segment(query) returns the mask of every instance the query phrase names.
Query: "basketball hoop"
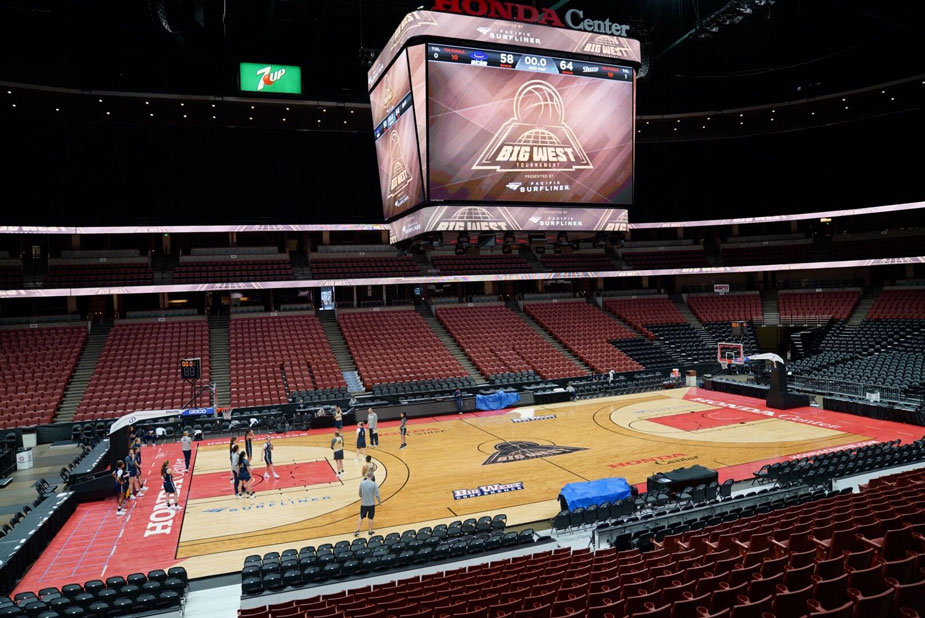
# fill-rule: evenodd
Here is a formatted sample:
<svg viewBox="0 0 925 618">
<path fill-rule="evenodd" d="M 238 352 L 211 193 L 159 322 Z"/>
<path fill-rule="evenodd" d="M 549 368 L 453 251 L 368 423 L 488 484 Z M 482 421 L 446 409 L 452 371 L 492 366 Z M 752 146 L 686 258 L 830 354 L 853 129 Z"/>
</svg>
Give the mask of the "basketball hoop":
<svg viewBox="0 0 925 618">
<path fill-rule="evenodd" d="M 742 344 L 738 343 L 718 343 L 717 360 L 725 369 L 730 365 L 744 365 L 745 361 L 744 348 Z"/>
</svg>

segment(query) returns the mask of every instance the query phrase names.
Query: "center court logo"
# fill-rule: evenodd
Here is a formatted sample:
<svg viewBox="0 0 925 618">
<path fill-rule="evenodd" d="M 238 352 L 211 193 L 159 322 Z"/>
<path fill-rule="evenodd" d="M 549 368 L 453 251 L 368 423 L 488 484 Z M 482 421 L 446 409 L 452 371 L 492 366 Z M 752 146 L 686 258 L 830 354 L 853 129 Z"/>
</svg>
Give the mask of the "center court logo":
<svg viewBox="0 0 925 618">
<path fill-rule="evenodd" d="M 554 87 L 542 80 L 532 80 L 523 84 L 516 93 L 513 100 L 513 116 L 503 124 L 478 158 L 472 170 L 521 171 L 528 169 L 553 169 L 557 171 L 570 171 L 593 168 L 590 160 L 565 120 L 565 111 L 562 97 Z"/>
<path fill-rule="evenodd" d="M 587 448 L 552 445 L 540 445 L 534 442 L 524 441 L 501 442 L 494 446 L 495 452 L 485 460 L 484 465 L 507 463 L 554 456 L 585 450 Z"/>
</svg>

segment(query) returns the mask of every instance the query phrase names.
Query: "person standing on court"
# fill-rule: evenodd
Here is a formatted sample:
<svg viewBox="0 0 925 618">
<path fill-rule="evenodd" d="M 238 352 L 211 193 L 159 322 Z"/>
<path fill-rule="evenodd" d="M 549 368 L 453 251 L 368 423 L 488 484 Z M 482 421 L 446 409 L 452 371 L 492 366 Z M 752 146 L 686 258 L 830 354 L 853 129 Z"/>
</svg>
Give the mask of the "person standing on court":
<svg viewBox="0 0 925 618">
<path fill-rule="evenodd" d="M 252 429 L 248 429 L 245 435 L 245 451 L 249 460 L 251 460 L 253 456 L 253 444 L 254 433 Z"/>
<path fill-rule="evenodd" d="M 188 431 L 184 431 L 182 436 L 180 440 L 181 446 L 181 450 L 183 454 L 185 462 L 185 468 L 188 472 L 191 458 L 191 450 L 192 440 L 189 435 Z"/>
<path fill-rule="evenodd" d="M 358 461 L 361 455 L 365 456 L 366 444 L 366 432 L 363 420 L 357 423 L 356 452 L 354 461 Z"/>
<path fill-rule="evenodd" d="M 231 436 L 229 446 L 229 457 L 233 462 L 234 457 L 234 453 L 236 449 L 236 442 L 237 440 L 235 436 Z M 233 476 L 231 480 L 232 483 L 236 483 L 236 477 Z"/>
<path fill-rule="evenodd" d="M 372 455 L 366 455 L 365 462 L 363 466 L 362 473 L 362 478 L 369 478 L 375 481 L 375 472 L 378 468 L 377 464 L 372 461 Z"/>
<path fill-rule="evenodd" d="M 163 487 L 167 508 L 171 510 L 180 510 L 181 508 L 178 503 L 177 489 L 174 483 L 172 474 L 167 459 L 162 463 L 161 474 L 163 481 Z M 173 499 L 173 504 L 171 504 L 171 496 Z"/>
<path fill-rule="evenodd" d="M 403 410 L 400 414 L 400 426 L 401 444 L 400 449 L 406 448 L 407 420 L 407 414 Z"/>
<path fill-rule="evenodd" d="M 252 477 L 250 473 L 250 463 L 246 453 L 240 453 L 238 475 L 241 486 L 241 491 L 238 495 L 238 497 L 245 497 L 243 496 L 253 497 L 255 494 L 252 489 Z"/>
<path fill-rule="evenodd" d="M 116 467 L 112 474 L 116 486 L 117 496 L 117 508 L 116 515 L 124 515 L 125 513 L 123 506 L 129 494 L 129 482 L 128 475 L 125 469 L 125 463 L 122 459 L 116 462 Z"/>
<path fill-rule="evenodd" d="M 263 458 L 266 469 L 263 475 L 265 479 L 269 479 L 271 473 L 275 479 L 279 479 L 280 477 L 276 472 L 273 464 L 272 453 L 274 447 L 273 446 L 270 440 L 270 436 L 266 434 L 263 450 Z M 250 460 L 250 456 L 248 456 L 248 460 Z"/>
<path fill-rule="evenodd" d="M 460 389 L 456 388 L 453 393 L 453 395 L 457 408 L 458 414 L 462 415 L 463 411 L 463 397 Z"/>
<path fill-rule="evenodd" d="M 240 496 L 239 491 L 240 480 L 239 476 L 240 458 L 239 448 L 237 444 L 233 444 L 231 448 L 231 454 L 230 458 L 231 470 L 233 476 L 234 492 L 236 496 Z"/>
<path fill-rule="evenodd" d="M 368 411 L 367 424 L 369 432 L 369 443 L 370 447 L 374 448 L 378 447 L 378 417 L 373 408 L 369 408 Z"/>
<path fill-rule="evenodd" d="M 335 429 L 335 433 L 331 443 L 331 448 L 333 452 L 333 458 L 335 462 L 336 470 L 336 476 L 340 477 L 344 471 L 343 467 L 344 449 L 344 440 L 341 432 L 339 429 Z"/>
<path fill-rule="evenodd" d="M 335 406 L 334 417 L 334 429 L 343 431 L 343 412 L 339 406 Z"/>
<path fill-rule="evenodd" d="M 381 504 L 381 498 L 378 486 L 375 481 L 367 477 L 362 480 L 359 487 L 359 496 L 361 500 L 360 512 L 357 529 L 354 535 L 355 537 L 359 536 L 363 519 L 368 517 L 368 532 L 369 536 L 373 536 L 374 532 L 373 527 L 373 521 L 375 514 L 376 503 Z"/>
</svg>

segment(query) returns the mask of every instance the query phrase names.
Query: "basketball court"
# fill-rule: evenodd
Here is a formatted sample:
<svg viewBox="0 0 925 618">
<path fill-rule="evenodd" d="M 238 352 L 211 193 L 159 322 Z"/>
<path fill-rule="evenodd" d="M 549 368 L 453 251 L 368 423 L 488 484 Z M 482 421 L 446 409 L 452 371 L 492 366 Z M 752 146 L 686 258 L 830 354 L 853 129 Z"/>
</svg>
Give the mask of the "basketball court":
<svg viewBox="0 0 925 618">
<path fill-rule="evenodd" d="M 411 420 L 408 424 L 408 447 L 401 450 L 397 422 L 380 423 L 380 448 L 368 450 L 378 465 L 377 477 L 383 502 L 376 512 L 375 529 L 379 534 L 505 512 L 510 526 L 550 520 L 558 511 L 557 493 L 565 483 L 617 476 L 637 485 L 656 472 L 697 464 L 718 470 L 720 478 L 746 479 L 763 464 L 808 453 L 897 438 L 907 443 L 921 437 L 912 426 L 814 409 L 770 410 L 759 400 L 689 388 L 577 402 Z M 227 439 L 197 443 L 190 474 L 185 472 L 178 444 L 143 448 L 144 472 L 152 489 L 123 517 L 115 517 L 115 499 L 82 505 L 17 588 L 27 590 L 146 570 L 146 564 L 183 565 L 192 578 L 240 571 L 245 556 L 353 538 L 358 512 L 358 486 L 363 462 L 347 449 L 343 479 L 335 476 L 330 445 L 331 429 L 274 436 L 274 459 L 280 479 L 264 479 L 259 455 L 263 439 L 254 442 L 254 498 L 234 498 L 230 481 Z M 172 462 L 184 510 L 174 513 L 166 509 L 157 472 L 164 458 Z M 348 449 L 353 442 L 352 427 L 346 430 Z"/>
</svg>

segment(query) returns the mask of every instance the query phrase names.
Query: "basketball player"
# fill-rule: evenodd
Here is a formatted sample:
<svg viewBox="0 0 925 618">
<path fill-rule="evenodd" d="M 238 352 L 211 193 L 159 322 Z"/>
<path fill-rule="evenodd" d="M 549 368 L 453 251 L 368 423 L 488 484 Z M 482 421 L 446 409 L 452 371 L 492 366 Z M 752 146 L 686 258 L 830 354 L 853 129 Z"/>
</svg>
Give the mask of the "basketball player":
<svg viewBox="0 0 925 618">
<path fill-rule="evenodd" d="M 365 462 L 363 466 L 362 473 L 362 478 L 369 478 L 375 481 L 375 472 L 378 468 L 377 464 L 372 461 L 372 455 L 366 455 Z"/>
<path fill-rule="evenodd" d="M 131 451 L 125 456 L 125 467 L 127 471 L 129 480 L 129 488 L 131 492 L 130 499 L 135 499 L 139 494 L 143 497 L 144 493 L 140 485 L 139 472 L 137 461 L 135 457 L 135 447 L 132 447 Z"/>
<path fill-rule="evenodd" d="M 368 526 L 368 530 L 369 536 L 373 536 L 374 532 L 373 527 L 373 521 L 375 514 L 376 501 L 381 506 L 381 498 L 378 486 L 375 481 L 369 478 L 364 478 L 361 482 L 359 488 L 359 496 L 361 500 L 361 504 L 357 530 L 354 535 L 355 537 L 359 536 L 364 517 L 368 517 L 369 521 Z"/>
<path fill-rule="evenodd" d="M 245 435 L 245 451 L 247 455 L 248 459 L 252 459 L 253 455 L 253 446 L 252 444 L 254 436 L 254 433 L 252 429 L 248 429 Z"/>
<path fill-rule="evenodd" d="M 334 428 L 337 430 L 343 430 L 343 412 L 339 406 L 335 406 L 334 419 Z"/>
<path fill-rule="evenodd" d="M 273 465 L 272 456 L 273 446 L 270 440 L 270 436 L 268 434 L 265 438 L 265 442 L 263 448 L 263 458 L 266 468 L 263 476 L 265 479 L 269 479 L 271 472 L 275 479 L 279 479 L 280 477 L 276 472 Z M 249 455 L 247 459 L 251 459 Z"/>
<path fill-rule="evenodd" d="M 456 388 L 453 393 L 453 395 L 457 408 L 459 416 L 463 413 L 463 397 L 460 389 Z"/>
<path fill-rule="evenodd" d="M 233 477 L 234 492 L 237 497 L 241 497 L 239 490 L 240 479 L 239 477 L 240 455 L 239 449 L 237 444 L 233 444 L 231 448 L 231 457 L 230 455 L 231 470 Z"/>
<path fill-rule="evenodd" d="M 333 457 L 337 471 L 335 476 L 340 477 L 344 472 L 343 466 L 344 450 L 344 440 L 340 429 L 335 429 L 334 437 L 331 442 L 331 448 L 333 451 Z"/>
<path fill-rule="evenodd" d="M 116 515 L 120 516 L 126 514 L 123 505 L 129 494 L 129 479 L 125 467 L 125 463 L 122 459 L 116 462 L 116 467 L 112 474 L 114 480 L 117 493 L 117 510 Z"/>
<path fill-rule="evenodd" d="M 406 428 L 407 420 L 407 414 L 403 410 L 400 414 L 400 426 L 401 444 L 400 449 L 404 449 L 407 445 L 406 442 L 407 426 Z"/>
<path fill-rule="evenodd" d="M 241 486 L 241 492 L 237 497 L 242 497 L 246 495 L 252 498 L 255 494 L 252 489 L 252 477 L 250 473 L 250 463 L 246 453 L 241 453 L 239 460 L 239 468 L 238 475 Z"/>
<path fill-rule="evenodd" d="M 355 457 L 355 461 L 358 461 L 360 455 L 365 455 L 366 443 L 366 431 L 363 421 L 359 421 L 357 425 L 356 452 Z"/>
<path fill-rule="evenodd" d="M 175 511 L 181 509 L 178 503 L 177 492 L 176 487 L 173 480 L 172 473 L 169 467 L 168 461 L 165 460 L 162 464 L 161 470 L 161 474 L 163 481 L 163 487 L 166 498 L 167 509 L 168 508 Z M 173 504 L 171 504 L 171 496 L 173 499 Z"/>
<path fill-rule="evenodd" d="M 369 432 L 369 442 L 371 448 L 378 448 L 378 417 L 373 408 L 369 408 L 368 411 L 367 424 Z"/>
</svg>

